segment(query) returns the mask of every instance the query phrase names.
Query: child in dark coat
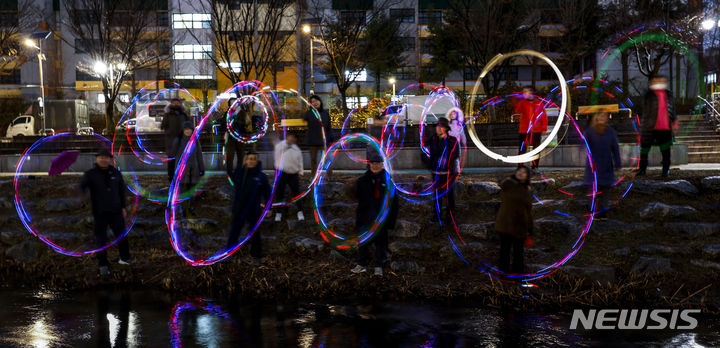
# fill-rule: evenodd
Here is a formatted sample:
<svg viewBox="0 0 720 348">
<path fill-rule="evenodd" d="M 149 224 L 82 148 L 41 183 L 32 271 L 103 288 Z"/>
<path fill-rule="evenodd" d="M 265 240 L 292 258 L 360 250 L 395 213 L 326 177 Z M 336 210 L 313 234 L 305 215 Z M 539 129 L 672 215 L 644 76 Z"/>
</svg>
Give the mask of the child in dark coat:
<svg viewBox="0 0 720 348">
<path fill-rule="evenodd" d="M 435 181 L 436 199 L 438 199 L 438 207 L 442 210 L 442 201 L 447 201 L 447 209 L 444 217 L 447 221 L 454 214 L 455 204 L 454 184 L 459 169 L 458 162 L 459 154 L 461 150 L 457 139 L 449 134 L 451 130 L 449 122 L 446 118 L 440 117 L 436 126 L 436 134 L 432 135 L 427 141 L 427 145 L 430 153 L 429 160 L 427 161 L 428 169 L 432 171 Z M 438 192 L 441 193 L 447 191 L 444 197 L 438 197 Z"/>
<path fill-rule="evenodd" d="M 356 196 L 358 200 L 358 205 L 356 219 L 356 228 L 360 231 L 364 230 L 371 226 L 378 215 L 383 204 L 388 189 L 386 178 L 389 174 L 384 170 L 382 158 L 379 155 L 375 154 L 370 157 L 370 168 L 362 177 L 358 179 L 356 186 Z M 351 271 L 354 273 L 360 273 L 365 272 L 368 264 L 370 255 L 369 244 L 375 244 L 374 274 L 380 276 L 383 274 L 382 268 L 387 256 L 388 240 L 388 230 L 395 228 L 398 211 L 398 195 L 394 195 L 390 202 L 390 209 L 382 226 L 376 231 L 373 239 L 360 247 L 358 255 L 358 265 Z"/>
<path fill-rule="evenodd" d="M 615 182 L 615 171 L 621 170 L 621 160 L 617 135 L 614 129 L 608 125 L 608 121 L 609 117 L 607 113 L 599 113 L 592 118 L 590 126 L 584 133 L 587 142 L 594 162 L 597 179 L 598 202 L 596 208 L 597 213 L 596 218 L 599 220 L 607 220 L 608 193 Z M 588 159 L 585 170 L 584 181 L 585 185 L 589 187 L 593 184 L 593 174 L 591 168 L 591 164 Z"/>
<path fill-rule="evenodd" d="M 500 249 L 499 268 L 502 272 L 524 273 L 524 243 L 528 236 L 532 234 L 533 224 L 532 211 L 532 196 L 530 184 L 530 169 L 526 166 L 519 166 L 513 175 L 501 182 L 501 204 L 497 216 L 495 230 L 500 236 L 501 245 Z M 512 267 L 510 263 L 511 248 L 513 257 Z"/>
<path fill-rule="evenodd" d="M 267 176 L 262 171 L 262 165 L 256 153 L 250 152 L 246 156 L 245 165 L 236 169 L 233 174 L 232 179 L 234 183 L 235 193 L 232 209 L 232 219 L 227 248 L 232 248 L 237 244 L 242 229 L 246 224 L 251 231 L 259 220 L 263 210 L 261 203 L 266 203 L 270 200 L 271 188 Z M 253 266 L 259 266 L 262 255 L 261 234 L 259 229 L 255 231 L 250 239 L 251 246 L 250 253 L 253 259 Z"/>
</svg>

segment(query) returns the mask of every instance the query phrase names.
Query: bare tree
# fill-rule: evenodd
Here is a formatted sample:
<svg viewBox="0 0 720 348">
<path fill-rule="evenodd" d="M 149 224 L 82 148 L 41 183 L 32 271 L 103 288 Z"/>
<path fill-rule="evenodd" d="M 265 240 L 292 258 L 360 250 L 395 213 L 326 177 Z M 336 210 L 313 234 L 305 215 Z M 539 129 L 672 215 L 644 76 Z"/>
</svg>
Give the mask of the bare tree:
<svg viewBox="0 0 720 348">
<path fill-rule="evenodd" d="M 157 46 L 147 44 L 156 39 L 154 29 L 157 23 L 157 11 L 161 2 L 154 0 L 135 0 L 113 1 L 81 0 L 67 0 L 63 1 L 68 18 L 62 23 L 73 37 L 64 39 L 69 45 L 87 54 L 91 60 L 80 63 L 78 69 L 99 77 L 103 85 L 103 93 L 106 101 L 105 124 L 107 131 L 114 132 L 114 115 L 115 103 L 122 85 L 129 73 L 158 63 L 158 52 L 152 49 Z M 104 65 L 105 71 L 100 68 Z"/>
<path fill-rule="evenodd" d="M 533 10 L 533 2 L 528 0 L 508 1 L 478 0 L 453 0 L 445 13 L 445 22 L 453 24 L 448 26 L 442 26 L 443 30 L 451 31 L 444 37 L 453 36 L 457 38 L 458 48 L 460 54 L 464 59 L 466 67 L 478 72 L 498 53 L 506 53 L 523 47 L 525 36 L 538 25 L 540 19 L 530 16 Z M 503 76 L 509 66 L 510 62 L 506 61 L 498 68 L 492 70 L 488 76 L 481 81 L 485 94 L 494 95 L 501 84 Z"/>
<path fill-rule="evenodd" d="M 22 33 L 27 33 L 33 30 L 38 24 L 41 17 L 39 8 L 32 3 L 31 0 L 19 0 L 17 1 L 0 2 L 0 75 L 9 75 L 27 60 L 26 54 L 36 54 L 36 52 L 25 52 L 21 42 L 22 38 Z"/>
<path fill-rule="evenodd" d="M 292 60 L 294 54 L 289 48 L 295 35 L 299 19 L 295 2 L 286 0 L 243 1 L 227 0 L 204 0 L 191 5 L 193 12 L 211 15 L 210 29 L 216 52 L 207 56 L 232 83 L 247 80 L 263 80 L 270 75 L 275 75 L 284 62 Z M 208 44 L 207 38 L 190 31 L 189 34 L 200 44 Z M 233 62 L 239 62 L 241 67 L 235 70 L 229 65 Z"/>
<path fill-rule="evenodd" d="M 363 40 L 364 44 L 360 50 L 360 54 L 367 63 L 367 68 L 371 71 L 375 78 L 375 92 L 380 93 L 380 82 L 381 78 L 386 76 L 404 65 L 406 58 L 401 54 L 404 52 L 400 36 L 401 32 L 399 23 L 393 19 L 383 16 L 379 16 L 367 25 L 365 36 L 370 39 Z"/>
<path fill-rule="evenodd" d="M 600 9 L 596 1 L 588 0 L 559 0 L 557 11 L 554 10 L 548 14 L 555 15 L 550 18 L 546 18 L 545 22 L 561 24 L 560 32 L 562 36 L 553 38 L 562 57 L 560 61 L 562 70 L 566 78 L 571 78 L 578 72 L 573 68 L 583 59 L 589 55 L 594 54 L 602 37 L 601 32 L 597 30 L 598 20 Z"/>
<path fill-rule="evenodd" d="M 393 0 L 379 0 L 374 2 L 359 2 L 362 6 L 358 6 L 358 2 L 350 0 L 341 0 L 333 1 L 333 4 L 343 8 L 357 8 L 346 12 L 329 11 L 320 4 L 320 0 L 314 0 L 310 11 L 314 18 L 319 19 L 321 27 L 320 33 L 321 49 L 324 56 L 324 61 L 321 66 L 333 79 L 340 93 L 343 113 L 347 114 L 348 110 L 346 97 L 348 89 L 355 83 L 367 66 L 372 57 L 363 57 L 362 51 L 366 46 L 366 40 L 373 40 L 378 38 L 366 37 L 366 31 L 369 23 L 374 23 L 384 17 L 385 12 L 393 4 Z"/>
</svg>

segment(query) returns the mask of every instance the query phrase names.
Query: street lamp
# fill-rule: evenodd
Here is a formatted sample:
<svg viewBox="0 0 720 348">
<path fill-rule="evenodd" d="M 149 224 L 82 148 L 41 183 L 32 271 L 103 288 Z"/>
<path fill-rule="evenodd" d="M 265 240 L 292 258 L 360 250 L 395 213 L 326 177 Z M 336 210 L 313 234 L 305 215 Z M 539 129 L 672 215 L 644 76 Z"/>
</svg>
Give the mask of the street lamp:
<svg viewBox="0 0 720 348">
<path fill-rule="evenodd" d="M 708 30 L 712 29 L 715 25 L 716 24 L 715 20 L 711 19 L 707 19 L 703 21 L 702 20 L 701 25 L 702 29 L 707 30 Z M 720 20 L 718 23 L 718 26 L 720 26 Z"/>
<path fill-rule="evenodd" d="M 36 37 L 38 40 L 38 44 L 36 45 L 34 40 L 29 38 L 24 41 L 24 44 L 29 47 L 36 48 L 38 51 L 38 58 L 39 74 L 41 93 L 40 101 L 39 105 L 40 109 L 40 115 L 42 119 L 43 125 L 42 134 L 46 134 L 46 121 L 44 105 L 45 99 L 44 90 L 43 67 L 42 61 L 45 60 L 45 56 L 42 53 L 42 40 L 46 38 L 50 35 L 50 32 L 33 33 L 32 37 Z"/>
<path fill-rule="evenodd" d="M 395 87 L 396 81 L 395 77 L 390 77 L 388 80 L 389 83 L 392 84 L 392 92 L 391 103 L 394 99 L 395 97 L 395 93 L 396 85 Z"/>
<path fill-rule="evenodd" d="M 309 24 L 305 24 L 301 27 L 304 33 L 309 35 L 310 39 L 310 71 L 311 77 L 310 75 L 311 82 L 310 95 L 314 95 L 315 82 L 314 79 L 314 67 L 313 50 L 314 38 L 312 34 L 311 33 L 312 28 Z"/>
</svg>

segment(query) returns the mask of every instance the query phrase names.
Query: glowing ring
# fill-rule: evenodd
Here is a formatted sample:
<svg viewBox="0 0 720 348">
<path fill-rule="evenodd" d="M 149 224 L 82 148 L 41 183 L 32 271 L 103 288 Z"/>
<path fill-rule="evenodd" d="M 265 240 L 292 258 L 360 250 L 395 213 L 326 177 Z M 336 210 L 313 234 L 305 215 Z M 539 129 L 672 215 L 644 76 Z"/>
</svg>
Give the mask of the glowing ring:
<svg viewBox="0 0 720 348">
<path fill-rule="evenodd" d="M 136 194 L 133 207 L 128 211 L 128 215 L 133 217 L 131 221 L 125 221 L 126 227 L 123 233 L 108 244 L 99 248 L 87 251 L 70 251 L 52 241 L 39 232 L 33 224 L 30 216 L 25 208 L 19 192 L 20 188 L 19 180 L 21 176 L 25 176 L 22 172 L 22 167 L 29 158 L 31 153 L 38 147 L 60 137 L 69 136 L 74 136 L 74 133 L 60 133 L 47 137 L 41 138 L 25 150 L 17 162 L 13 182 L 15 193 L 14 204 L 19 217 L 26 229 L 32 234 L 60 254 L 77 257 L 95 253 L 109 248 L 117 243 L 126 236 L 133 226 L 137 218 L 136 214 L 139 198 Z M 93 132 L 93 136 L 100 142 L 105 142 L 109 149 L 111 144 L 108 139 Z"/>
<path fill-rule="evenodd" d="M 170 331 L 170 342 L 173 348 L 178 348 L 182 347 L 182 339 L 181 328 L 182 322 L 180 319 L 183 312 L 190 310 L 203 310 L 213 315 L 213 316 L 225 319 L 231 322 L 235 328 L 242 332 L 242 330 L 238 324 L 231 318 L 229 313 L 223 310 L 220 306 L 209 303 L 201 299 L 193 299 L 193 301 L 184 301 L 176 303 L 172 310 L 172 314 L 168 324 Z"/>
<path fill-rule="evenodd" d="M 445 86 L 435 86 L 429 93 L 425 101 L 421 115 L 421 119 L 419 124 L 420 140 L 420 147 L 422 152 L 428 156 L 430 155 L 424 144 L 425 122 L 426 124 L 427 115 L 432 113 L 431 110 L 438 100 L 445 98 L 451 98 L 454 109 L 455 108 L 459 107 L 459 103 L 455 94 L 451 89 Z M 444 114 L 439 117 L 444 117 Z"/>
<path fill-rule="evenodd" d="M 237 99 L 229 109 L 226 123 L 228 134 L 237 140 L 245 144 L 257 142 L 260 139 L 265 135 L 268 127 L 268 121 L 269 117 L 267 109 L 264 103 L 257 97 L 253 95 L 246 95 Z M 242 135 L 241 133 L 234 129 L 233 122 L 237 112 L 238 106 L 247 102 L 253 102 L 261 107 L 264 121 L 261 125 L 257 133 L 247 136 Z"/>
<path fill-rule="evenodd" d="M 498 54 L 486 65 L 478 78 L 471 94 L 468 110 L 473 110 L 476 95 L 480 84 L 483 78 L 498 64 L 507 58 L 522 55 L 530 55 L 540 59 L 552 67 L 558 78 L 561 89 L 562 100 L 559 115 L 564 115 L 569 106 L 568 89 L 566 80 L 556 65 L 546 56 L 538 52 L 530 50 L 519 50 L 514 52 L 506 54 Z M 538 147 L 527 153 L 511 156 L 504 156 L 496 153 L 490 150 L 482 143 L 477 135 L 474 125 L 475 117 L 470 117 L 469 123 L 471 126 L 468 130 L 471 139 L 480 150 L 488 156 L 494 159 L 509 163 L 522 163 L 529 162 L 539 157 L 538 154 L 546 147 L 550 144 L 562 125 L 563 119 L 564 118 L 560 117 L 547 138 Z M 474 112 L 469 112 L 469 114 L 474 114 Z"/>
<path fill-rule="evenodd" d="M 383 225 L 390 209 L 390 205 L 395 193 L 395 186 L 392 182 L 390 174 L 392 170 L 387 157 L 380 147 L 380 145 L 376 139 L 365 134 L 359 133 L 344 135 L 337 142 L 333 143 L 323 155 L 318 168 L 318 173 L 323 174 L 328 170 L 334 158 L 341 149 L 344 143 L 352 141 L 361 141 L 374 148 L 383 159 L 386 176 L 386 186 L 387 188 L 381 209 L 373 224 L 357 236 L 353 237 L 346 237 L 329 229 L 319 209 L 321 196 L 318 190 L 318 186 L 322 183 L 322 175 L 320 182 L 314 186 L 315 219 L 321 229 L 320 233 L 324 241 L 339 249 L 346 249 L 359 246 L 369 241 L 374 235 Z"/>
<path fill-rule="evenodd" d="M 484 272 L 495 279 L 510 282 L 522 282 L 526 284 L 531 281 L 543 278 L 557 271 L 558 268 L 568 262 L 572 257 L 578 253 L 583 244 L 592 224 L 595 213 L 597 197 L 597 174 L 587 140 L 577 127 L 576 129 L 585 143 L 587 154 L 591 168 L 593 178 L 590 213 L 586 215 L 587 219 L 585 226 L 578 237 L 575 241 L 569 253 L 554 263 L 533 273 L 519 274 L 505 273 L 481 260 L 477 265 L 471 264 L 458 247 L 453 239 L 453 234 L 448 235 L 452 248 L 461 259 L 464 262 L 468 265 Z M 462 244 L 466 244 L 460 235 L 458 226 L 451 214 L 451 218 L 454 231 Z M 554 211 L 560 215 L 569 215 Z M 564 117 L 570 117 L 566 113 Z"/>
<path fill-rule="evenodd" d="M 205 125 L 215 112 L 221 100 L 217 99 L 209 109 L 205 115 L 200 121 L 194 131 L 181 157 L 177 162 L 173 179 L 169 188 L 168 205 L 170 209 L 166 209 L 166 223 L 169 230 L 172 247 L 185 261 L 194 266 L 202 266 L 211 265 L 217 262 L 221 261 L 230 256 L 249 240 L 259 227 L 268 213 L 272 204 L 272 199 L 275 193 L 276 184 L 278 179 L 279 171 L 276 170 L 268 203 L 264 205 L 264 209 L 248 234 L 234 246 L 230 249 L 226 248 L 222 249 L 209 257 L 204 259 L 195 259 L 182 248 L 178 234 L 178 208 L 180 201 L 180 184 L 184 175 L 186 174 L 185 167 L 191 154 L 195 148 L 201 132 Z M 241 82 L 227 89 L 225 93 L 229 91 L 246 82 Z"/>
<path fill-rule="evenodd" d="M 343 122 L 340 135 L 341 137 L 346 135 L 347 128 L 348 122 L 355 114 L 359 108 L 353 108 L 348 114 Z M 365 164 L 369 163 L 368 159 L 359 158 L 353 155 L 349 152 L 347 152 L 348 157 L 356 162 L 366 163 Z M 345 151 L 349 150 L 343 143 L 343 150 Z M 376 109 L 380 111 L 381 116 L 383 111 L 383 110 L 379 108 Z M 381 141 L 381 138 L 376 140 Z M 381 135 L 382 138 L 382 132 Z"/>
</svg>

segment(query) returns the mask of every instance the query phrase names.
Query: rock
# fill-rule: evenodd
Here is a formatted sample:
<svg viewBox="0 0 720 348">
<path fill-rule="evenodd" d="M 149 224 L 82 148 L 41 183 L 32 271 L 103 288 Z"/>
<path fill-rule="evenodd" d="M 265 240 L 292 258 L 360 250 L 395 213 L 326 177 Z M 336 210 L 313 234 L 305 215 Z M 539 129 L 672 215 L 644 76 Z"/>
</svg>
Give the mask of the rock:
<svg viewBox="0 0 720 348">
<path fill-rule="evenodd" d="M 623 247 L 625 248 L 620 248 L 613 251 L 614 254 L 620 256 L 625 256 L 629 254 L 630 252 L 630 248 L 628 247 Z"/>
<path fill-rule="evenodd" d="M 338 199 L 344 196 L 346 189 L 346 184 L 341 182 L 333 182 L 324 182 L 318 186 L 319 192 L 322 195 L 323 199 L 329 200 Z"/>
<path fill-rule="evenodd" d="M 23 262 L 28 262 L 38 257 L 38 253 L 34 244 L 34 241 L 28 240 L 14 245 L 5 250 L 5 256 L 15 260 Z"/>
<path fill-rule="evenodd" d="M 603 266 L 596 266 L 584 267 L 567 265 L 560 268 L 565 272 L 575 275 L 581 274 L 581 275 L 594 281 L 597 281 L 603 283 L 610 283 L 616 281 L 615 270 L 613 267 Z"/>
<path fill-rule="evenodd" d="M 44 210 L 52 212 L 59 212 L 80 209 L 83 205 L 85 201 L 78 199 L 58 198 L 60 199 L 49 199 L 44 202 Z"/>
<path fill-rule="evenodd" d="M 706 245 L 702 250 L 703 253 L 710 256 L 716 257 L 720 255 L 720 244 L 709 244 L 711 245 Z"/>
<path fill-rule="evenodd" d="M 531 181 L 531 185 L 534 191 L 539 192 L 544 192 L 548 187 L 556 185 L 555 184 L 555 179 L 547 179 L 545 180 L 535 180 Z"/>
<path fill-rule="evenodd" d="M 409 243 L 396 241 L 389 244 L 389 250 L 393 252 L 410 251 L 428 249 L 431 247 L 430 244 L 422 243 Z"/>
<path fill-rule="evenodd" d="M 67 240 L 80 238 L 82 236 L 80 233 L 62 232 L 46 232 L 42 235 L 52 241 L 61 240 Z M 108 240 L 112 240 L 115 238 L 114 237 L 111 233 L 108 237 Z"/>
<path fill-rule="evenodd" d="M 710 176 L 703 178 L 701 181 L 701 185 L 704 189 L 716 191 L 716 190 L 720 190 L 720 176 Z"/>
<path fill-rule="evenodd" d="M 474 237 L 486 240 L 496 239 L 497 234 L 494 232 L 495 222 L 485 222 L 487 223 L 473 224 L 465 224 L 457 225 L 461 235 L 470 235 Z"/>
<path fill-rule="evenodd" d="M 313 230 L 318 226 L 314 219 L 309 220 L 307 215 L 305 220 L 301 221 L 294 219 L 287 219 L 286 221 L 289 231 L 296 232 L 300 230 L 307 231 Z"/>
<path fill-rule="evenodd" d="M 323 249 L 326 244 L 322 241 L 317 240 L 302 236 L 298 236 L 291 239 L 288 243 L 297 247 L 304 250 L 315 250 L 319 251 Z"/>
<path fill-rule="evenodd" d="M 466 257 L 470 256 L 467 254 L 475 252 L 484 252 L 487 247 L 485 244 L 477 242 L 470 242 L 463 244 L 459 242 L 456 242 L 455 246 L 459 249 L 462 254 Z M 444 257 L 451 256 L 451 255 L 457 257 L 456 253 L 457 254 L 452 245 L 446 245 L 439 250 L 439 254 Z"/>
<path fill-rule="evenodd" d="M 471 201 L 469 202 L 471 206 L 475 209 L 486 210 L 494 212 L 496 212 L 499 210 L 501 202 L 499 201 L 486 201 L 480 200 L 482 201 Z"/>
<path fill-rule="evenodd" d="M 156 218 L 144 218 L 138 217 L 135 221 L 134 227 L 135 226 L 136 226 L 144 228 L 152 228 L 157 227 L 163 225 L 165 225 L 164 214 L 163 217 L 159 216 Z"/>
<path fill-rule="evenodd" d="M 415 272 L 420 273 L 424 272 L 425 268 L 420 266 L 414 261 L 394 261 L 390 263 L 390 268 L 394 271 Z"/>
<path fill-rule="evenodd" d="M 483 181 L 481 182 L 475 182 L 471 184 L 468 191 L 470 195 L 485 194 L 489 194 L 491 195 L 498 194 L 501 190 L 500 186 L 494 182 L 489 182 Z"/>
<path fill-rule="evenodd" d="M 180 224 L 181 228 L 186 229 L 196 230 L 197 231 L 202 230 L 211 229 L 217 226 L 218 222 L 215 220 L 207 218 L 191 218 L 189 219 L 180 220 Z"/>
<path fill-rule="evenodd" d="M 576 235 L 582 231 L 583 227 L 575 217 L 555 214 L 543 217 L 539 219 L 535 220 L 534 227 L 539 233 L 547 234 L 556 233 Z"/>
<path fill-rule="evenodd" d="M 545 206 L 546 207 L 553 207 L 551 208 L 558 207 L 563 207 L 567 205 L 567 201 L 558 200 L 546 199 L 544 200 L 539 201 L 541 202 L 535 201 L 533 203 L 533 207 L 536 208 Z"/>
<path fill-rule="evenodd" d="M 153 230 L 152 232 L 146 233 L 145 234 L 146 240 L 150 243 L 163 242 L 167 242 L 169 239 L 169 233 L 166 228 L 166 230 Z"/>
<path fill-rule="evenodd" d="M 330 253 L 330 259 L 336 260 L 339 261 L 347 261 L 347 258 L 341 254 L 341 253 L 336 250 L 332 250 Z"/>
<path fill-rule="evenodd" d="M 668 229 L 675 233 L 680 234 L 687 234 L 697 236 L 707 236 L 720 233 L 720 223 L 712 223 L 690 222 L 667 222 L 662 226 Z"/>
<path fill-rule="evenodd" d="M 454 188 L 456 196 L 458 196 L 462 195 L 465 191 L 465 183 L 461 181 L 457 181 L 454 185 Z"/>
<path fill-rule="evenodd" d="M 358 204 L 356 203 L 336 202 L 332 202 L 334 203 L 327 204 L 323 204 L 322 207 L 324 209 L 334 209 L 344 211 L 356 211 L 357 207 Z"/>
<path fill-rule="evenodd" d="M 230 186 L 222 186 L 216 190 L 216 192 L 219 196 L 225 200 L 232 201 L 234 197 L 234 187 Z"/>
<path fill-rule="evenodd" d="M 660 252 L 670 254 L 688 254 L 692 253 L 692 249 L 686 246 L 671 246 L 652 244 L 647 244 L 649 245 L 644 245 L 637 248 L 637 250 L 641 252 L 646 253 Z"/>
<path fill-rule="evenodd" d="M 669 181 L 651 180 L 634 180 L 631 192 L 650 195 L 663 191 L 668 192 L 673 192 L 691 196 L 699 193 L 696 187 L 686 180 L 673 180 Z M 626 191 L 630 182 L 623 181 L 619 186 L 622 191 Z"/>
<path fill-rule="evenodd" d="M 670 260 L 666 258 L 658 257 L 659 258 L 647 257 L 640 257 L 636 263 L 632 266 L 631 272 L 641 274 L 657 274 L 669 272 L 672 270 L 671 267 Z"/>
<path fill-rule="evenodd" d="M 617 233 L 617 232 L 624 233 L 628 233 L 642 231 L 652 228 L 655 225 L 652 223 L 626 223 L 621 221 L 613 220 L 600 221 L 595 219 L 591 228 L 592 233 L 600 234 Z"/>
<path fill-rule="evenodd" d="M 405 220 L 401 220 L 397 219 L 395 228 L 389 231 L 391 237 L 408 238 L 413 238 L 418 236 L 421 228 L 421 225 L 417 223 Z"/>
<path fill-rule="evenodd" d="M 337 233 L 344 234 L 355 233 L 355 221 L 348 219 L 337 218 L 327 222 L 327 227 L 332 231 Z"/>
<path fill-rule="evenodd" d="M 148 212 L 159 213 L 164 212 L 166 206 L 161 204 L 147 203 L 139 203 L 138 206 L 138 211 L 143 211 Z"/>
<path fill-rule="evenodd" d="M 586 188 L 585 183 L 582 181 L 572 181 L 567 185 L 563 186 L 562 189 L 567 191 L 570 190 L 585 190 Z"/>
<path fill-rule="evenodd" d="M 715 270 L 720 271 L 720 263 L 707 260 L 697 259 L 693 259 L 689 261 L 691 262 L 690 263 L 696 266 L 715 269 Z"/>
<path fill-rule="evenodd" d="M 14 207 L 14 201 L 12 198 L 6 197 L 0 197 L 0 208 L 5 209 L 15 208 Z"/>
<path fill-rule="evenodd" d="M 659 202 L 652 202 L 638 212 L 641 217 L 648 219 L 662 217 L 678 217 L 684 215 L 695 213 L 698 211 L 692 207 L 688 205 L 669 205 Z"/>
</svg>

